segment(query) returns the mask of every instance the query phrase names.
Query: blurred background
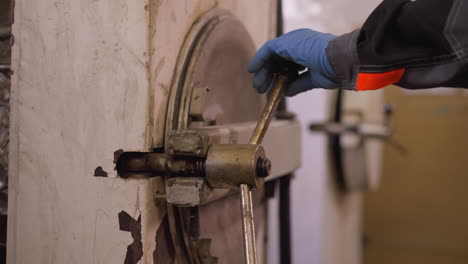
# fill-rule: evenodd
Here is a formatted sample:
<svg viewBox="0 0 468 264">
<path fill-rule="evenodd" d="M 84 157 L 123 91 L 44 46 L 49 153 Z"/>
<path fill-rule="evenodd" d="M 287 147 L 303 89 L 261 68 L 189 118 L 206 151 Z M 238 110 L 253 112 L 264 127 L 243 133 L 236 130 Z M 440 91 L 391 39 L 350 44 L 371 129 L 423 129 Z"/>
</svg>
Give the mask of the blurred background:
<svg viewBox="0 0 468 264">
<path fill-rule="evenodd" d="M 407 91 L 394 86 L 382 90 L 363 93 L 343 93 L 342 103 L 345 109 L 362 111 L 365 121 L 385 123 L 384 119 L 388 118 L 388 124 L 393 132 L 392 139 L 387 141 L 369 140 L 364 144 L 367 184 L 344 190 L 337 185 L 330 159 L 330 138 L 324 133 L 310 132 L 309 124 L 332 119 L 335 109 L 336 93 L 332 91 L 316 90 L 288 99 L 288 106 L 297 116 L 303 126 L 303 155 L 302 168 L 298 170 L 292 184 L 292 263 L 468 263 L 468 197 L 465 187 L 468 183 L 468 121 L 468 91 L 462 89 L 440 88 L 422 91 Z M 370 13 L 381 1 L 375 0 L 283 0 L 284 32 L 300 28 L 307 28 L 339 35 L 360 27 Z M 274 250 L 279 244 L 270 244 L 270 263 L 280 263 Z M 271 202 L 270 207 L 275 208 L 276 202 Z M 274 209 L 269 213 L 276 214 Z"/>
</svg>

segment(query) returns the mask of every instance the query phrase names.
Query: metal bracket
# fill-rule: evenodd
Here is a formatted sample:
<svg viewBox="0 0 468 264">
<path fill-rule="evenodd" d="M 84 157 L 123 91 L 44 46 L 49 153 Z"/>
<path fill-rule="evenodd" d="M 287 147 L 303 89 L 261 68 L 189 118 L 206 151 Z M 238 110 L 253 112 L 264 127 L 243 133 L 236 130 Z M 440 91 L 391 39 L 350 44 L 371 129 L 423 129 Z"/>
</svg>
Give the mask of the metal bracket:
<svg viewBox="0 0 468 264">
<path fill-rule="evenodd" d="M 347 124 L 343 123 L 331 122 L 326 122 L 324 123 L 314 123 L 309 126 L 310 130 L 315 131 L 321 131 L 331 135 L 355 134 L 356 135 L 363 138 L 386 138 L 392 136 L 392 131 L 390 127 L 386 125 L 367 123 Z"/>
<path fill-rule="evenodd" d="M 403 154 L 407 154 L 407 149 L 393 137 L 393 129 L 391 128 L 389 120 L 393 110 L 390 105 L 384 105 L 385 120 L 382 124 L 378 123 L 362 122 L 362 112 L 356 111 L 347 113 L 357 116 L 356 122 L 350 123 L 333 122 L 315 123 L 310 124 L 309 129 L 315 132 L 323 132 L 329 135 L 344 136 L 342 143 L 346 146 L 352 148 L 357 148 L 361 146 L 366 139 L 376 139 L 385 141 L 395 148 Z"/>
<path fill-rule="evenodd" d="M 196 177 L 175 177 L 167 179 L 166 184 L 167 201 L 168 203 L 183 207 L 192 207 L 200 205 L 206 202 L 206 199 L 211 191 L 211 189 L 204 178 Z"/>
<path fill-rule="evenodd" d="M 209 137 L 199 132 L 188 130 L 175 130 L 170 132 L 168 142 L 168 154 L 172 156 L 177 156 L 200 157 L 206 157 L 209 148 L 211 144 Z"/>
</svg>

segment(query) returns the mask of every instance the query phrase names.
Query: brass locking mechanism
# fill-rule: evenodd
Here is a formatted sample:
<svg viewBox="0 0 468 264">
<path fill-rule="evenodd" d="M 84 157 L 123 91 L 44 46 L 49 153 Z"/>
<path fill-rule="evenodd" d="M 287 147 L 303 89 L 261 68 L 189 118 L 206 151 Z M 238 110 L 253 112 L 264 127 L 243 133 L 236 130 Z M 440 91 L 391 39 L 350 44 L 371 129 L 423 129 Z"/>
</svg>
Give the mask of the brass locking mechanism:
<svg viewBox="0 0 468 264">
<path fill-rule="evenodd" d="M 206 203 L 215 197 L 222 196 L 217 190 L 231 190 L 241 188 L 241 208 L 243 221 L 244 237 L 247 263 L 256 263 L 255 235 L 252 198 L 249 190 L 262 188 L 266 177 L 271 173 L 271 161 L 266 157 L 264 148 L 257 144 L 211 144 L 208 137 L 193 131 L 173 131 L 170 136 L 168 153 L 136 153 L 128 152 L 121 155 L 117 162 L 117 171 L 121 177 L 144 177 L 166 176 L 166 199 L 169 204 L 192 207 Z"/>
<path fill-rule="evenodd" d="M 233 189 L 244 183 L 254 188 L 262 188 L 265 179 L 271 172 L 271 161 L 266 157 L 264 148 L 260 145 L 248 144 L 212 144 L 210 137 L 200 132 L 188 130 L 177 130 L 170 133 L 168 143 L 168 151 L 164 153 L 151 152 L 153 153 L 129 152 L 123 153 L 118 159 L 116 168 L 120 176 L 124 178 L 147 178 L 161 176 L 167 176 L 166 197 L 169 203 L 179 206 L 195 206 L 203 204 L 209 200 L 214 189 Z"/>
<path fill-rule="evenodd" d="M 233 145 L 214 145 L 210 147 L 205 164 L 205 175 L 209 185 L 214 188 L 235 188 L 242 184 L 247 184 L 253 188 L 258 189 L 263 187 L 264 180 L 263 179 L 269 175 L 271 170 L 271 161 L 267 158 L 266 158 L 264 149 L 261 145 L 247 144 L 235 144 Z"/>
<path fill-rule="evenodd" d="M 122 154 L 117 163 L 117 170 L 120 176 L 124 178 L 147 178 L 160 176 L 183 177 L 188 176 L 205 178 L 212 188 L 233 188 L 244 182 L 255 188 L 260 188 L 264 185 L 262 179 L 268 176 L 271 170 L 271 161 L 265 155 L 265 150 L 261 145 L 241 144 L 214 144 L 209 146 L 208 150 L 204 156 L 197 153 L 184 153 L 184 155 L 170 155 L 163 153 L 153 153 L 129 152 Z M 186 135 L 194 133 L 188 130 Z M 240 172 L 240 176 L 235 174 Z"/>
<path fill-rule="evenodd" d="M 288 80 L 288 75 L 278 74 L 276 81 L 263 111 L 250 139 L 249 144 L 213 144 L 210 136 L 197 131 L 185 130 L 174 130 L 169 135 L 166 153 L 138 153 L 126 152 L 119 157 L 116 168 L 120 176 L 124 178 L 166 176 L 166 198 L 168 203 L 179 206 L 197 206 L 207 202 L 214 197 L 219 196 L 218 189 L 240 189 L 241 197 L 241 207 L 245 257 L 245 263 L 257 263 L 253 209 L 252 203 L 251 190 L 262 188 L 266 177 L 271 173 L 271 161 L 266 157 L 264 148 L 260 145 L 265 135 L 274 112 L 281 99 Z"/>
</svg>

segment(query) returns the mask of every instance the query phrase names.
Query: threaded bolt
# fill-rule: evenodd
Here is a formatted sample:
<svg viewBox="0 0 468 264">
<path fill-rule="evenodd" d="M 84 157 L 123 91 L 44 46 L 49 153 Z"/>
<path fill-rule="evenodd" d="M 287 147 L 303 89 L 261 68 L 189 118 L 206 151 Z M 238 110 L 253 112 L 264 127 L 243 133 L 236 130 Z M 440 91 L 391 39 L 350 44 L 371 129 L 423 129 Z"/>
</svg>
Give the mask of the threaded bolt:
<svg viewBox="0 0 468 264">
<path fill-rule="evenodd" d="M 271 162 L 268 158 L 264 158 L 260 157 L 257 162 L 256 173 L 257 171 L 257 177 L 264 178 L 268 177 L 271 171 Z"/>
<path fill-rule="evenodd" d="M 205 177 L 206 169 L 206 161 L 200 159 L 195 162 L 195 166 L 196 174 L 198 177 Z"/>
</svg>

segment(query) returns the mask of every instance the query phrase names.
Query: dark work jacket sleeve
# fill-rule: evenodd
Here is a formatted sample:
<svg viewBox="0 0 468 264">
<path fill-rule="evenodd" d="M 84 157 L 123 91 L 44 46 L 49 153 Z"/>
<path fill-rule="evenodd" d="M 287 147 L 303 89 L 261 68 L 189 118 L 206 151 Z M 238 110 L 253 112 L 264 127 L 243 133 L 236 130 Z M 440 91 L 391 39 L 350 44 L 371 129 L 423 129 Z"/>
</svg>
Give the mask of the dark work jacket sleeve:
<svg viewBox="0 0 468 264">
<path fill-rule="evenodd" d="M 362 28 L 338 37 L 330 42 L 326 52 L 332 67 L 343 88 L 354 90 L 374 90 L 393 84 L 412 89 L 427 88 L 443 86 L 450 87 L 468 87 L 468 0 L 384 0 L 367 19 Z"/>
</svg>

